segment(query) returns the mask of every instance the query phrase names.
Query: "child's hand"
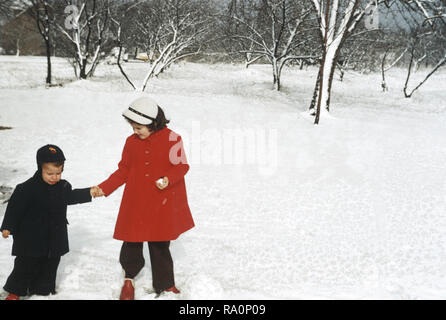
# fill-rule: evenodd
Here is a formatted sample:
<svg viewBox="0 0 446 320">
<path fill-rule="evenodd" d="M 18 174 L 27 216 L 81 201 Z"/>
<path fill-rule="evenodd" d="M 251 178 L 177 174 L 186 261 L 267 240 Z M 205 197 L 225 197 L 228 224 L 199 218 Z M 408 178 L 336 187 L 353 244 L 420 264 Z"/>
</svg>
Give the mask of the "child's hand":
<svg viewBox="0 0 446 320">
<path fill-rule="evenodd" d="M 164 177 L 159 179 L 156 181 L 156 186 L 161 190 L 165 189 L 168 185 L 169 183 L 169 181 L 168 177 Z"/>
<path fill-rule="evenodd" d="M 103 191 L 100 187 L 96 186 L 94 186 L 90 188 L 90 193 L 93 198 L 100 197 L 105 195 Z"/>
<path fill-rule="evenodd" d="M 3 230 L 2 233 L 3 238 L 5 238 L 5 239 L 9 237 L 10 233 L 10 231 L 8 230 Z"/>
</svg>

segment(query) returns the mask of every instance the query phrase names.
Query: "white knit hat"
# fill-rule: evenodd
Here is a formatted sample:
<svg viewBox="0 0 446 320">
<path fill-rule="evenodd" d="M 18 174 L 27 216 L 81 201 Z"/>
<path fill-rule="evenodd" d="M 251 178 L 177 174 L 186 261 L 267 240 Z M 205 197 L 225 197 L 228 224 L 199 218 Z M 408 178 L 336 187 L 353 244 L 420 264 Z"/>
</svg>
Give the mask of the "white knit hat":
<svg viewBox="0 0 446 320">
<path fill-rule="evenodd" d="M 145 96 L 138 98 L 132 102 L 128 108 L 121 114 L 131 120 L 139 124 L 144 125 L 148 125 L 152 123 L 156 119 L 158 112 L 158 104 L 152 99 L 148 97 Z"/>
</svg>

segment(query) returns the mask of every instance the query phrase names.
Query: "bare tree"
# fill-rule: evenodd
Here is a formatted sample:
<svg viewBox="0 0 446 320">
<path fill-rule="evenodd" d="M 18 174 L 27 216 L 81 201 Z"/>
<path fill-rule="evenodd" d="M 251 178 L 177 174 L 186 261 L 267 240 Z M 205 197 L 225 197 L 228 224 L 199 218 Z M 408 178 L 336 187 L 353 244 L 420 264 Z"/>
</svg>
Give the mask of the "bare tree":
<svg viewBox="0 0 446 320">
<path fill-rule="evenodd" d="M 384 92 L 388 91 L 389 88 L 387 82 L 386 83 L 385 73 L 398 64 L 402 59 L 408 50 L 408 48 L 407 47 L 400 49 L 400 52 L 397 52 L 394 47 L 389 46 L 388 47 L 385 52 L 382 56 L 381 63 L 381 77 L 382 75 L 381 87 L 383 91 Z M 391 62 L 389 64 L 388 61 L 389 57 Z"/>
<path fill-rule="evenodd" d="M 141 91 L 145 91 L 150 80 L 154 77 L 156 77 L 176 62 L 189 56 L 195 55 L 199 53 L 203 44 L 206 42 L 206 35 L 210 29 L 212 17 L 209 13 L 209 6 L 210 2 L 207 0 L 145 0 L 138 4 L 138 8 L 131 8 L 133 11 L 133 23 L 126 26 L 131 31 L 135 37 L 134 41 L 141 49 L 147 53 L 149 66 L 146 74 L 139 87 L 126 75 L 121 67 L 121 71 L 131 86 L 135 89 Z M 114 23 L 117 28 L 121 44 L 126 40 L 122 38 L 123 24 L 114 18 Z M 130 14 L 130 9 L 126 14 Z"/>
<path fill-rule="evenodd" d="M 52 30 L 54 23 L 54 10 L 51 5 L 49 1 L 45 0 L 31 0 L 32 8 L 32 15 L 33 15 L 37 25 L 37 28 L 45 43 L 47 62 L 47 72 L 46 83 L 49 87 L 52 83 L 51 59 L 52 39 Z"/>
<path fill-rule="evenodd" d="M 110 17 L 112 22 L 111 30 L 115 35 L 115 39 L 118 50 L 117 64 L 119 68 L 121 73 L 134 90 L 137 90 L 135 85 L 126 73 L 122 65 L 122 57 L 123 51 L 132 46 L 137 47 L 136 39 L 132 25 L 130 21 L 134 20 L 136 16 L 136 10 L 138 10 L 138 6 L 142 4 L 145 0 L 140 0 L 136 1 L 130 1 L 123 4 L 119 4 L 114 6 Z"/>
<path fill-rule="evenodd" d="M 16 6 L 15 1 L 13 0 L 2 0 L 0 3 L 0 19 L 2 18 L 6 18 L 11 17 Z"/>
<path fill-rule="evenodd" d="M 409 10 L 417 10 L 424 16 L 425 22 L 432 26 L 434 25 L 434 20 L 441 20 L 444 26 L 446 17 L 446 0 L 401 0 L 402 3 L 406 5 Z"/>
<path fill-rule="evenodd" d="M 65 3 L 65 13 L 69 13 L 69 17 L 64 17 L 57 25 L 59 31 L 64 35 L 71 45 L 71 55 L 74 60 L 74 64 L 76 75 L 82 79 L 92 76 L 101 58 L 101 52 L 107 41 L 109 24 L 109 0 L 67 0 Z M 67 23 L 68 18 L 72 19 Z"/>
<path fill-rule="evenodd" d="M 410 98 L 433 74 L 446 64 L 446 0 L 403 0 L 403 3 L 408 10 L 417 11 L 423 18 L 422 24 L 416 19 L 412 20 L 417 26 L 409 39 L 409 43 L 410 55 L 407 75 L 403 91 L 406 98 Z M 433 66 L 422 81 L 411 90 L 408 89 L 410 78 L 414 69 L 416 70 L 423 60 L 426 60 L 426 64 Z"/>
<path fill-rule="evenodd" d="M 227 10 L 218 17 L 218 29 L 222 30 L 221 38 L 223 47 L 226 53 L 231 59 L 238 60 L 238 58 L 243 57 L 246 69 L 252 64 L 263 58 L 263 54 L 253 53 L 255 45 L 254 40 L 246 40 L 237 36 L 246 33 L 246 25 L 254 27 L 256 24 L 256 15 L 259 10 L 261 0 L 232 0 L 228 2 Z M 242 24 L 237 20 L 242 20 L 244 24 Z"/>
<path fill-rule="evenodd" d="M 422 43 L 424 39 L 420 39 L 421 37 L 413 38 L 410 53 L 410 57 L 407 75 L 403 91 L 406 98 L 412 97 L 413 93 L 417 90 L 437 71 L 446 64 L 446 39 L 444 35 L 440 41 L 443 43 L 443 47 L 437 50 L 428 49 L 428 45 Z M 428 57 L 428 55 L 432 57 L 436 62 L 428 73 L 421 82 L 420 82 L 411 90 L 408 89 L 409 83 L 410 78 L 414 69 L 416 70 L 420 63 Z"/>
<path fill-rule="evenodd" d="M 340 52 L 346 40 L 355 30 L 363 18 L 373 7 L 375 8 L 385 0 L 312 0 L 314 12 L 317 17 L 319 22 L 320 38 L 323 53 L 319 70 L 318 79 L 315 88 L 317 95 L 317 99 L 313 99 L 310 109 L 311 114 L 315 115 L 315 124 L 319 123 L 321 111 L 328 112 L 330 104 L 330 98 L 334 72 L 336 67 Z"/>
<path fill-rule="evenodd" d="M 143 81 L 141 91 L 145 91 L 148 81 L 152 78 L 157 76 L 174 63 L 189 56 L 198 54 L 204 41 L 204 36 L 209 30 L 210 23 L 211 19 L 203 9 L 209 2 L 205 0 L 198 1 L 178 0 L 164 0 L 155 7 L 155 15 L 162 21 L 152 31 L 146 28 L 141 29 L 148 37 L 147 48 L 153 61 Z"/>
<path fill-rule="evenodd" d="M 356 71 L 361 73 L 374 72 L 378 70 L 380 66 L 378 65 L 380 55 L 384 52 L 391 41 L 387 36 L 383 29 L 367 29 L 365 26 L 359 25 L 356 29 L 345 41 L 344 45 L 340 49 L 337 61 L 336 66 L 340 73 L 340 81 L 343 81 L 345 73 L 351 71 Z"/>
<path fill-rule="evenodd" d="M 243 44 L 242 48 L 239 52 L 247 55 L 246 62 L 248 64 L 263 57 L 272 65 L 273 80 L 276 90 L 280 90 L 281 86 L 281 75 L 283 68 L 288 61 L 314 58 L 317 56 L 310 54 L 302 54 L 304 46 L 308 43 L 308 38 L 305 32 L 311 30 L 310 26 L 305 24 L 308 22 L 311 10 L 306 8 L 303 2 L 288 0 L 262 0 L 259 5 L 251 3 L 251 15 L 255 15 L 255 19 L 248 19 L 245 17 L 240 17 L 235 14 L 230 17 L 238 24 L 239 28 L 231 37 L 239 41 Z"/>
</svg>

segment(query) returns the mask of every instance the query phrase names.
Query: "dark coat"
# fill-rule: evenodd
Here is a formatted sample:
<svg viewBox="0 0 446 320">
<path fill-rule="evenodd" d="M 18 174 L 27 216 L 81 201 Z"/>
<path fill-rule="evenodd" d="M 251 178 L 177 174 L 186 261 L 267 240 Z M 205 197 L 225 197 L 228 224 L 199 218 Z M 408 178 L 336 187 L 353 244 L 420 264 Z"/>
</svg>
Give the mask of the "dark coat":
<svg viewBox="0 0 446 320">
<path fill-rule="evenodd" d="M 65 180 L 60 180 L 56 185 L 50 185 L 44 182 L 38 170 L 35 175 L 22 184 L 17 185 L 9 201 L 0 231 L 9 230 L 13 236 L 12 255 L 18 256 L 41 257 L 55 257 L 65 255 L 69 250 L 68 241 L 67 226 L 68 222 L 66 217 L 67 205 L 89 202 L 91 201 L 90 188 L 72 190 L 70 183 Z"/>
</svg>

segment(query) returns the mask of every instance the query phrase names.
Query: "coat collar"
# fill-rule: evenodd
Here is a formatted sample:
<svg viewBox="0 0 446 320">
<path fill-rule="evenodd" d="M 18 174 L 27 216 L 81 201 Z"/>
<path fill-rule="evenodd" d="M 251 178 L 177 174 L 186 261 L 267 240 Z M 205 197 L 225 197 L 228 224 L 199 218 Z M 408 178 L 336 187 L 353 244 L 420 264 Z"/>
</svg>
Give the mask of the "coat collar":
<svg viewBox="0 0 446 320">
<path fill-rule="evenodd" d="M 151 139 L 151 138 L 153 139 L 164 134 L 168 132 L 168 130 L 167 126 L 162 129 L 157 131 L 156 131 L 150 135 L 147 139 Z"/>
<path fill-rule="evenodd" d="M 50 188 L 52 188 L 60 185 L 60 181 L 54 185 L 50 185 L 43 180 L 42 176 L 42 172 L 39 170 L 37 170 L 34 175 L 33 174 L 32 180 L 40 186 L 44 186 Z"/>
</svg>

